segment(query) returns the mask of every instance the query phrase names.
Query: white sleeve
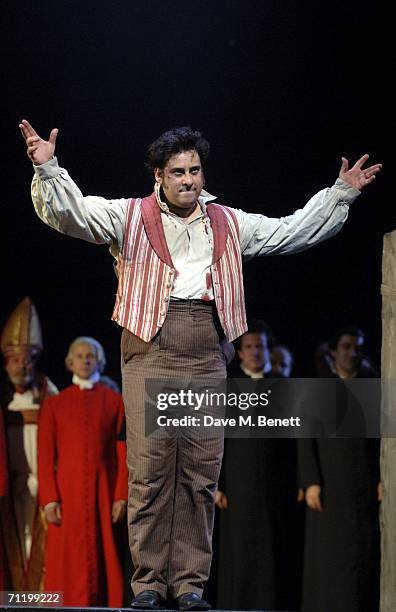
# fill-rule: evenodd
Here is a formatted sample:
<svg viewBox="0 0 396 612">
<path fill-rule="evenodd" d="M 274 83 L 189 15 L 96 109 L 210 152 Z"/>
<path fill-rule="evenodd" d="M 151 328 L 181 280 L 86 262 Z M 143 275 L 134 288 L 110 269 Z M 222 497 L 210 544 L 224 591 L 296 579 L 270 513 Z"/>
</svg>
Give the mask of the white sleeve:
<svg viewBox="0 0 396 612">
<path fill-rule="evenodd" d="M 34 166 L 35 173 L 32 181 L 31 192 L 33 203 L 37 214 L 44 223 L 64 234 L 98 244 L 106 244 L 114 246 L 120 250 L 122 246 L 128 199 L 115 199 L 109 200 L 96 196 L 83 196 L 80 190 L 71 178 L 66 170 L 58 166 L 57 158 L 55 157 L 46 163 L 38 166 Z"/>
<path fill-rule="evenodd" d="M 233 209 L 239 224 L 241 247 L 243 259 L 247 260 L 256 256 L 287 254 L 305 250 L 338 233 L 342 227 L 348 216 L 349 206 L 361 192 L 339 178 L 333 187 L 324 189 L 314 195 L 302 209 L 297 210 L 291 215 L 279 218 L 270 218 L 260 214 L 250 214 L 238 209 Z"/>
</svg>

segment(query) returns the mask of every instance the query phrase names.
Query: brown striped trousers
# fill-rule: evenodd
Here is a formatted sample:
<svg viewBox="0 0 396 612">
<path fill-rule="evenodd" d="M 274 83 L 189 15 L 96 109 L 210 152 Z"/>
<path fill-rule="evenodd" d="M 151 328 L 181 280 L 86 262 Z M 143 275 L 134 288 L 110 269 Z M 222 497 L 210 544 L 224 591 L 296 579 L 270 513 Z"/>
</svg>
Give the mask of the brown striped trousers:
<svg viewBox="0 0 396 612">
<path fill-rule="evenodd" d="M 209 574 L 212 555 L 212 536 L 214 516 L 214 497 L 220 472 L 223 449 L 223 433 L 203 433 L 192 428 L 173 436 L 168 430 L 156 436 L 145 436 L 145 383 L 149 378 L 165 380 L 174 379 L 211 381 L 226 378 L 226 361 L 233 349 L 224 339 L 219 328 L 216 310 L 211 301 L 170 301 L 168 314 L 162 329 L 151 342 L 146 343 L 124 329 L 121 339 L 123 391 L 126 414 L 129 481 L 128 522 L 131 554 L 135 570 L 132 579 L 132 589 L 135 595 L 147 589 L 155 590 L 165 597 L 175 598 L 189 591 L 201 595 Z"/>
</svg>

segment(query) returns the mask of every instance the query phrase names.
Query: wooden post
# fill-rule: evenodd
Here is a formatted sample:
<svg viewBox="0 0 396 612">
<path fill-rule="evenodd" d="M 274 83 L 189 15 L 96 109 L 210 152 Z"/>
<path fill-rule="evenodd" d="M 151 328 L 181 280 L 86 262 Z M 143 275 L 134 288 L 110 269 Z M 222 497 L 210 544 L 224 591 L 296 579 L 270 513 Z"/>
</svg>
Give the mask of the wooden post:
<svg viewBox="0 0 396 612">
<path fill-rule="evenodd" d="M 381 479 L 384 492 L 380 515 L 381 533 L 381 599 L 380 608 L 381 612 L 395 612 L 396 608 L 396 464 L 396 437 L 388 437 L 396 434 L 396 369 L 396 231 L 384 235 L 382 269 L 382 326 L 383 330 L 382 341 L 381 375 L 383 380 L 382 391 L 382 428 L 383 436 L 381 446 Z"/>
</svg>

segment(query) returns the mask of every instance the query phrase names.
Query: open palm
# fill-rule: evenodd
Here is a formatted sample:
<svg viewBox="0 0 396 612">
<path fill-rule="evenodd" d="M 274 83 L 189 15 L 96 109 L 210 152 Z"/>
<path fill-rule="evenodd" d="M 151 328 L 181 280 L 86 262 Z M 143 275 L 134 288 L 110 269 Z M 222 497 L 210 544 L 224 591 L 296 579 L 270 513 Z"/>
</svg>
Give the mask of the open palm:
<svg viewBox="0 0 396 612">
<path fill-rule="evenodd" d="M 43 140 L 37 133 L 28 121 L 24 119 L 19 125 L 22 135 L 26 142 L 27 146 L 27 155 L 35 165 L 40 165 L 45 163 L 53 157 L 55 150 L 56 140 L 58 133 L 58 129 L 56 128 L 51 130 L 48 141 Z"/>
<path fill-rule="evenodd" d="M 364 154 L 349 170 L 349 161 L 344 157 L 342 157 L 342 163 L 339 175 L 339 177 L 360 191 L 374 180 L 377 174 L 382 169 L 382 164 L 378 163 L 365 168 L 363 167 L 369 156 L 368 154 Z"/>
</svg>

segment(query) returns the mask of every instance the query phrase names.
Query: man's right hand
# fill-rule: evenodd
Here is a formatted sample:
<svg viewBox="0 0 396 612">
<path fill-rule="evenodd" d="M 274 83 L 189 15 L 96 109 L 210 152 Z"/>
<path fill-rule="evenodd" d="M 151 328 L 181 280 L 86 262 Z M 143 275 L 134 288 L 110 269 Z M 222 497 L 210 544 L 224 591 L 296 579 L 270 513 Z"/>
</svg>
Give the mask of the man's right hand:
<svg viewBox="0 0 396 612">
<path fill-rule="evenodd" d="M 53 524 L 57 525 L 61 525 L 62 519 L 61 506 L 59 502 L 51 502 L 46 505 L 44 509 L 47 522 Z"/>
<path fill-rule="evenodd" d="M 305 496 L 306 502 L 309 508 L 315 511 L 321 512 L 323 509 L 321 498 L 321 487 L 318 485 L 311 485 L 306 489 Z"/>
<path fill-rule="evenodd" d="M 19 125 L 22 135 L 26 142 L 27 146 L 27 155 L 34 165 L 40 165 L 49 161 L 54 156 L 57 134 L 58 136 L 58 129 L 56 128 L 52 129 L 48 141 L 43 140 L 37 133 L 28 121 L 24 119 Z"/>
</svg>

